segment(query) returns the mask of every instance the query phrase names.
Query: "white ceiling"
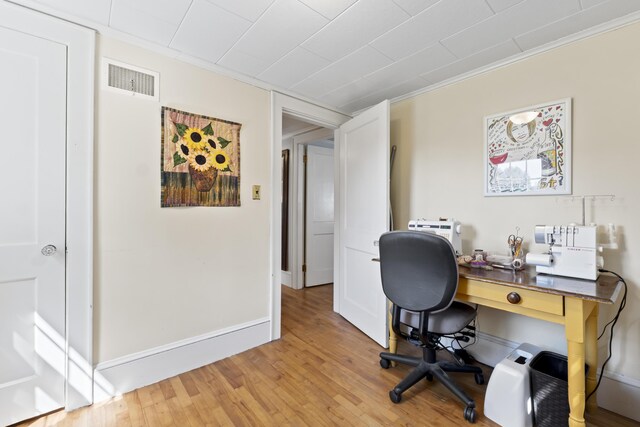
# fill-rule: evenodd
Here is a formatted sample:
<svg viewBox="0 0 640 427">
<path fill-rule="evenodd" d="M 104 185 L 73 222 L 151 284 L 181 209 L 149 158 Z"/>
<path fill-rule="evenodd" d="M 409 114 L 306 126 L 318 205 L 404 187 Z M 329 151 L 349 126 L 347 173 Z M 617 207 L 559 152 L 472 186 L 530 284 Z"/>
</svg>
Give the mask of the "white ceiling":
<svg viewBox="0 0 640 427">
<path fill-rule="evenodd" d="M 346 112 L 356 111 L 388 98 L 394 98 L 438 83 L 523 53 L 640 10 L 640 0 L 163 0 L 13 0 L 31 5 L 42 5 L 48 11 L 59 11 L 67 17 L 76 15 L 83 24 L 92 22 L 175 51 L 177 57 L 181 54 L 209 62 L 232 72 L 265 82 L 268 86 L 305 97 Z"/>
<path fill-rule="evenodd" d="M 319 127 L 310 123 L 301 120 L 296 117 L 286 113 L 283 113 L 282 122 L 282 134 L 284 139 L 290 137 L 313 130 L 318 129 Z"/>
</svg>

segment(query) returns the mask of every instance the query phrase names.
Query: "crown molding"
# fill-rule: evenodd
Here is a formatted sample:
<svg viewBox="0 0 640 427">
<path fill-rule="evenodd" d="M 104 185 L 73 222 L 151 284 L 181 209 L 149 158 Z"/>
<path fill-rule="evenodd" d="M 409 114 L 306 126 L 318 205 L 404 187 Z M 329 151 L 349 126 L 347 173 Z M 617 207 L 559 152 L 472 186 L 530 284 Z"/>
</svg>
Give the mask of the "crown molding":
<svg viewBox="0 0 640 427">
<path fill-rule="evenodd" d="M 32 0 L 4 0 L 4 1 L 25 7 L 95 30 L 101 35 L 116 39 L 180 61 L 268 91 L 277 92 L 341 114 L 352 116 L 370 107 L 354 111 L 348 111 L 326 104 L 291 91 L 225 68 L 215 64 L 180 52 L 165 46 L 161 46 L 88 19 L 75 16 L 66 12 L 59 11 Z M 633 13 L 623 16 L 527 51 L 495 62 L 488 65 L 391 99 L 392 104 L 466 80 L 566 45 L 633 24 L 640 21 L 640 10 Z"/>
<path fill-rule="evenodd" d="M 49 6 L 39 3 L 34 0 L 4 0 L 4 1 L 36 11 L 57 18 L 94 30 L 101 35 L 127 43 L 162 55 L 215 73 L 267 91 L 277 92 L 344 115 L 349 115 L 349 113 L 332 106 L 304 96 L 286 89 L 220 66 L 202 59 L 185 54 L 166 46 L 162 46 L 146 40 L 112 28 L 106 25 L 98 23 L 89 19 L 76 16 L 69 13 L 57 10 Z"/>
<path fill-rule="evenodd" d="M 549 51 L 570 44 L 633 24 L 640 21 L 640 11 L 638 11 L 604 23 L 540 46 L 495 62 L 491 64 L 425 87 L 406 94 L 391 99 L 390 103 L 394 104 L 401 101 L 457 83 L 529 58 Z"/>
</svg>

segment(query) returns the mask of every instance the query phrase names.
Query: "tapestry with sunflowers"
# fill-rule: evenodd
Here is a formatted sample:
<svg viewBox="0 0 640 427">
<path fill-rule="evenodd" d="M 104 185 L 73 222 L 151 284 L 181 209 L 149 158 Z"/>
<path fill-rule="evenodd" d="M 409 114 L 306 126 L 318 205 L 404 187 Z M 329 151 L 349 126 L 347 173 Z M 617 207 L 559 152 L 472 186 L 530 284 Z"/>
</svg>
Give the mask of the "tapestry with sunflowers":
<svg viewBox="0 0 640 427">
<path fill-rule="evenodd" d="M 163 106 L 162 111 L 161 207 L 190 206 L 240 206 L 240 144 L 239 140 L 241 124 L 190 113 Z"/>
</svg>

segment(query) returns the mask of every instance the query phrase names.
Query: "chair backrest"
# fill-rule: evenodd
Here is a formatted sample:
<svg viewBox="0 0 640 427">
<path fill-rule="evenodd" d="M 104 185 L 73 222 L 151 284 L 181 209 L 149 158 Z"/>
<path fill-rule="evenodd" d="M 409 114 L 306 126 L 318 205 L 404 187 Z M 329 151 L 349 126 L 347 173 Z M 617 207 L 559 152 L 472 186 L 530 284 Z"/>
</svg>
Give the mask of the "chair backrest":
<svg viewBox="0 0 640 427">
<path fill-rule="evenodd" d="M 400 307 L 408 310 L 420 312 L 432 312 L 447 308 L 452 302 L 457 291 L 458 281 L 458 266 L 454 249 L 448 240 L 432 233 L 419 231 L 394 231 L 383 234 L 379 240 L 380 263 L 383 291 L 391 302 Z"/>
</svg>

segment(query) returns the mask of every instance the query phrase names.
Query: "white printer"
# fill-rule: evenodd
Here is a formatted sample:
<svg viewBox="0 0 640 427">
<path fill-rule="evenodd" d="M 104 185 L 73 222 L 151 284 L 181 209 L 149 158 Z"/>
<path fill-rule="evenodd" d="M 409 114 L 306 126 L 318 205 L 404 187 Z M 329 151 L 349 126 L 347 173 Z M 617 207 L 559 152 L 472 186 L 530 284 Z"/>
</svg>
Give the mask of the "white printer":
<svg viewBox="0 0 640 427">
<path fill-rule="evenodd" d="M 509 354 L 506 358 L 496 365 L 492 373 L 485 393 L 484 412 L 485 416 L 504 427 L 534 427 L 533 406 L 530 384 L 530 363 L 542 350 L 538 347 L 527 343 L 523 343 Z"/>
<path fill-rule="evenodd" d="M 462 255 L 460 234 L 461 228 L 461 223 L 452 218 L 452 219 L 429 220 L 423 219 L 409 220 L 408 229 L 418 231 L 430 232 L 446 238 L 452 245 L 455 250 L 457 255 Z"/>
</svg>

